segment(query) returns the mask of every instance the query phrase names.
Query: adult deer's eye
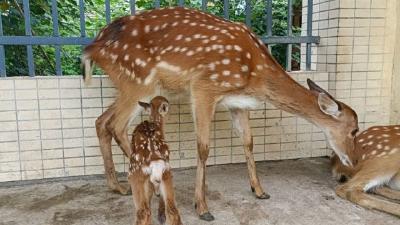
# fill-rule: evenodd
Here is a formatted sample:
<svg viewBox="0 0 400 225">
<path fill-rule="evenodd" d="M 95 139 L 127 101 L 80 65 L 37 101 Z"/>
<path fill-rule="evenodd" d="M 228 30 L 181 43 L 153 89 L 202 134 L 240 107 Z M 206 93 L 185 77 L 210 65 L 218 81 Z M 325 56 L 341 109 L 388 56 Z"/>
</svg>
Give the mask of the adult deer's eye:
<svg viewBox="0 0 400 225">
<path fill-rule="evenodd" d="M 359 130 L 360 129 L 354 129 L 351 133 L 352 136 L 355 137 L 357 133 Z"/>
</svg>

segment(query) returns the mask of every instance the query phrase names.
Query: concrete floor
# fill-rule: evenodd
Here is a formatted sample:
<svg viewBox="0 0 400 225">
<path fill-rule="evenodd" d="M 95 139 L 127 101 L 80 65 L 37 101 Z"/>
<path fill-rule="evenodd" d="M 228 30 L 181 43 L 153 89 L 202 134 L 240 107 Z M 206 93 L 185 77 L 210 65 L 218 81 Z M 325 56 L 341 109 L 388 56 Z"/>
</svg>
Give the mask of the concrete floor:
<svg viewBox="0 0 400 225">
<path fill-rule="evenodd" d="M 212 222 L 199 221 L 195 214 L 193 203 L 195 169 L 178 170 L 174 171 L 177 201 L 184 225 L 265 225 L 269 224 L 340 225 L 400 225 L 400 219 L 378 212 L 363 209 L 339 198 L 335 195 L 333 190 L 336 183 L 330 176 L 327 158 L 318 158 L 272 162 L 262 162 L 257 164 L 258 172 L 264 187 L 272 197 L 268 200 L 258 200 L 252 195 L 248 182 L 246 164 L 240 164 L 209 167 L 207 176 L 209 206 L 216 219 Z M 74 224 L 87 225 L 101 224 L 124 225 L 133 223 L 133 202 L 130 196 L 121 196 L 108 190 L 102 177 L 92 177 L 73 180 L 52 182 L 6 187 L 0 183 L 0 225 L 70 225 Z M 153 224 L 159 223 L 155 220 L 157 202 L 154 196 L 153 203 Z"/>
</svg>

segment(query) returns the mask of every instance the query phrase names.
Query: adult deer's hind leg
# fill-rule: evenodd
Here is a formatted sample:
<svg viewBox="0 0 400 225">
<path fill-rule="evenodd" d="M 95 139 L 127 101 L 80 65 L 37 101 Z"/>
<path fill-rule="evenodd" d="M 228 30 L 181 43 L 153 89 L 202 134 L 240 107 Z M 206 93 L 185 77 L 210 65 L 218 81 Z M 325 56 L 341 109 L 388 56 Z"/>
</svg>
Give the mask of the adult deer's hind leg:
<svg viewBox="0 0 400 225">
<path fill-rule="evenodd" d="M 211 120 L 215 110 L 215 100 L 204 95 L 195 95 L 198 94 L 194 91 L 192 91 L 192 95 L 194 95 L 194 101 L 192 102 L 194 109 L 194 118 L 196 126 L 198 158 L 197 163 L 196 183 L 195 190 L 195 208 L 201 220 L 210 221 L 214 220 L 214 216 L 209 212 L 208 207 L 206 202 L 206 198 L 205 175 L 206 163 L 209 153 L 209 146 L 210 128 Z"/>
<path fill-rule="evenodd" d="M 130 188 L 126 188 L 119 184 L 117 177 L 115 173 L 115 168 L 113 160 L 111 146 L 112 136 L 111 132 L 107 129 L 106 125 L 112 116 L 114 112 L 115 108 L 114 109 L 115 102 L 96 120 L 96 130 L 104 163 L 105 175 L 106 175 L 107 183 L 110 189 L 114 191 L 118 192 L 122 194 L 127 194 L 129 189 Z"/>
<path fill-rule="evenodd" d="M 248 172 L 250 181 L 251 189 L 255 194 L 257 198 L 262 199 L 267 199 L 271 197 L 264 192 L 260 184 L 258 176 L 257 177 L 256 167 L 253 154 L 253 140 L 251 132 L 251 129 L 249 125 L 249 119 L 248 111 L 239 109 L 235 109 L 231 111 L 233 122 L 235 128 L 238 132 L 243 141 L 245 154 L 248 168 Z"/>
<path fill-rule="evenodd" d="M 167 221 L 168 225 L 182 225 L 182 224 L 179 212 L 176 206 L 175 200 L 173 183 L 172 179 L 172 175 L 170 171 L 166 171 L 163 175 L 162 179 L 161 188 L 161 194 L 164 201 L 164 205 L 160 205 L 160 207 L 165 207 L 164 211 L 166 214 Z"/>
</svg>

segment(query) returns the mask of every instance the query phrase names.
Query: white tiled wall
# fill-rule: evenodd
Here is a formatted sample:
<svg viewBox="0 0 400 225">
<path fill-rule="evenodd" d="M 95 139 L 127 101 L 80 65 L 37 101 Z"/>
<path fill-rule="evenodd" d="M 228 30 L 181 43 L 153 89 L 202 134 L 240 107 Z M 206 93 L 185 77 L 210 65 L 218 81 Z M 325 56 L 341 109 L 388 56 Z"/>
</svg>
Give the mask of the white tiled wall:
<svg viewBox="0 0 400 225">
<path fill-rule="evenodd" d="M 95 174 L 103 174 L 103 164 L 94 125 L 96 119 L 113 100 L 116 92 L 112 85 L 106 77 L 98 77 L 94 79 L 90 87 L 85 87 L 80 76 L 70 77 L 5 78 L 0 80 L 0 181 L 24 180 Z M 256 160 L 275 160 L 326 155 L 328 151 L 323 135 L 320 130 L 301 119 L 276 109 L 268 104 L 263 104 L 256 110 L 250 112 L 251 124 L 254 136 L 254 154 Z M 158 91 L 171 100 L 172 105 L 166 128 L 167 138 L 172 152 L 171 157 L 171 163 L 173 167 L 187 167 L 196 165 L 196 145 L 194 128 L 189 102 L 189 98 L 184 96 L 176 97 L 169 93 Z M 241 162 L 245 161 L 241 140 L 233 132 L 229 114 L 224 108 L 218 108 L 212 124 L 210 157 L 208 161 L 209 165 Z M 323 87 L 328 87 L 328 73 L 294 73 L 293 77 L 304 84 L 307 77 L 314 79 Z M 118 172 L 126 171 L 126 160 L 114 142 L 113 148 L 114 156 Z M 145 116 L 141 115 L 132 124 L 138 124 Z"/>
</svg>

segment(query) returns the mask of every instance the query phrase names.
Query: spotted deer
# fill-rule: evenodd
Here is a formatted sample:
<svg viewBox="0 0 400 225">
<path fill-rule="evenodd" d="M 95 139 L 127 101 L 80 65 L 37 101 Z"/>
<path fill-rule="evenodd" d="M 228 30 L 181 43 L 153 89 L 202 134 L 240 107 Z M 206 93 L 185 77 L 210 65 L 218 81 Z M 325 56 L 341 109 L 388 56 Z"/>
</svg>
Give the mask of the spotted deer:
<svg viewBox="0 0 400 225">
<path fill-rule="evenodd" d="M 348 180 L 347 182 L 337 187 L 336 191 L 337 195 L 341 197 L 364 207 L 383 211 L 400 217 L 400 202 L 395 203 L 389 200 L 395 200 L 400 201 L 400 126 L 376 126 L 368 129 L 356 136 L 355 143 L 355 148 L 347 153 L 354 167 L 349 167 L 342 164 L 335 154 L 331 159 L 332 167 L 332 171 L 335 177 L 339 180 Z M 371 192 L 387 198 L 383 199 L 370 194 Z"/>
<path fill-rule="evenodd" d="M 109 187 L 124 194 L 128 190 L 119 184 L 116 177 L 111 152 L 111 139 L 114 138 L 125 154 L 129 156 L 130 148 L 126 130 L 129 122 L 139 111 L 136 102 L 154 93 L 155 89 L 159 87 L 184 93 L 189 90 L 197 139 L 198 157 L 195 190 L 195 207 L 200 219 L 210 221 L 214 219 L 207 206 L 205 192 L 206 162 L 209 152 L 210 125 L 217 104 L 223 104 L 230 110 L 235 127 L 243 140 L 245 156 L 247 161 L 251 189 L 259 199 L 266 199 L 270 197 L 260 185 L 253 156 L 253 143 L 249 123 L 248 110 L 254 108 L 263 101 L 267 101 L 281 109 L 309 120 L 324 131 L 332 147 L 346 165 L 350 163 L 345 150 L 353 147 L 353 136 L 349 135 L 357 126 L 357 117 L 353 110 L 343 103 L 336 100 L 328 93 L 310 80 L 308 82 L 310 89 L 307 89 L 292 79 L 282 67 L 274 60 L 261 40 L 242 23 L 235 23 L 201 11 L 179 7 L 147 11 L 134 16 L 127 16 L 117 19 L 101 30 L 95 40 L 84 49 L 83 58 L 85 81 L 89 81 L 94 63 L 104 70 L 119 91 L 118 99 L 95 121 Z"/>
<path fill-rule="evenodd" d="M 151 211 L 150 204 L 153 193 L 161 197 L 159 203 L 158 220 L 163 225 L 166 219 L 169 225 L 180 225 L 182 224 L 178 210 L 176 206 L 175 201 L 172 178 L 169 163 L 169 148 L 165 141 L 164 130 L 164 117 L 168 114 L 169 104 L 166 98 L 159 96 L 152 99 L 150 103 L 139 102 L 138 104 L 150 112 L 150 121 L 145 121 L 139 124 L 134 130 L 132 138 L 132 150 L 130 158 L 129 173 L 128 180 L 132 189 L 132 193 L 136 210 L 136 225 L 146 225 L 151 224 Z"/>
</svg>

